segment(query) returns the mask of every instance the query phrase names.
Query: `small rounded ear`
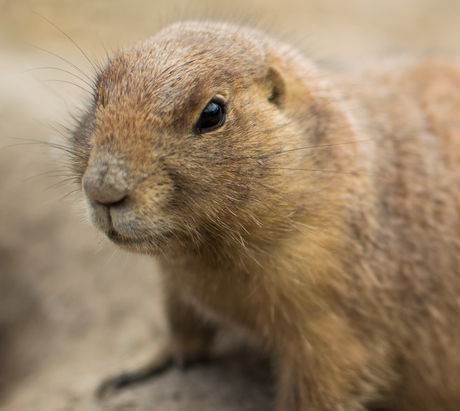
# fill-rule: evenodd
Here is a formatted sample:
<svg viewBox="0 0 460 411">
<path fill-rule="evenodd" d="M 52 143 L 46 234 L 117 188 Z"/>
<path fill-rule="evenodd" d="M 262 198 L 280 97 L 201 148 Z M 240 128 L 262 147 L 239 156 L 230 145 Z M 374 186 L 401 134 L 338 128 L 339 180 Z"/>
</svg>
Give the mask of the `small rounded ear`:
<svg viewBox="0 0 460 411">
<path fill-rule="evenodd" d="M 268 101 L 278 106 L 280 106 L 284 103 L 286 91 L 285 83 L 281 75 L 278 70 L 272 67 L 269 67 L 268 72 L 266 76 L 265 81 L 266 86 L 269 91 Z"/>
</svg>

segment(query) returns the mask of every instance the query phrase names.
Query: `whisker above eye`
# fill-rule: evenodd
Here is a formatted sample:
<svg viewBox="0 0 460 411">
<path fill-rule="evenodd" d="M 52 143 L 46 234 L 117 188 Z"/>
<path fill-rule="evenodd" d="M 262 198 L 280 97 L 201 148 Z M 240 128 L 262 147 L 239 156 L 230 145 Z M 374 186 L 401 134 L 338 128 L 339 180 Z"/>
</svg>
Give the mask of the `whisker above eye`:
<svg viewBox="0 0 460 411">
<path fill-rule="evenodd" d="M 48 79 L 46 80 L 41 80 L 41 82 L 57 82 L 69 84 L 79 88 L 89 94 L 92 95 L 92 92 L 81 86 L 73 82 L 65 80 L 55 79 Z"/>
<path fill-rule="evenodd" d="M 63 72 L 69 75 L 78 79 L 87 85 L 91 88 L 93 88 L 93 84 L 72 72 L 61 68 L 55 67 L 50 67 L 52 66 L 48 67 L 41 67 L 29 69 L 24 71 L 25 73 L 34 71 L 45 70 L 51 70 Z"/>
<path fill-rule="evenodd" d="M 68 64 L 75 69 L 84 75 L 89 81 L 93 80 L 86 72 L 81 69 L 76 65 L 68 60 L 57 54 L 38 46 L 31 44 L 28 45 L 38 50 L 40 50 L 53 56 L 56 57 L 61 60 Z"/>
<path fill-rule="evenodd" d="M 58 30 L 72 42 L 83 55 L 92 67 L 94 74 L 98 73 L 98 69 L 96 68 L 91 60 L 83 50 L 66 32 L 60 28 L 58 26 L 42 15 L 34 11 L 32 12 L 50 24 Z"/>
</svg>

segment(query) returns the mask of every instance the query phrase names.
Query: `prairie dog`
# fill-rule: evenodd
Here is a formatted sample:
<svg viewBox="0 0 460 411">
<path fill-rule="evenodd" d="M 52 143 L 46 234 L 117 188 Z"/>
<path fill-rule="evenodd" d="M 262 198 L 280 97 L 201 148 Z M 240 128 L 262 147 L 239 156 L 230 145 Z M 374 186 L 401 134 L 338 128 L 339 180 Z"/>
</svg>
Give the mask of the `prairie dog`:
<svg viewBox="0 0 460 411">
<path fill-rule="evenodd" d="M 246 335 L 249 342 L 271 359 L 277 380 L 276 411 L 356 411 L 370 408 L 411 411 L 460 409 L 460 66 L 438 58 L 372 68 L 350 77 L 327 71 L 289 47 L 251 29 L 223 23 L 188 22 L 171 25 L 152 38 L 117 53 L 99 73 L 94 86 L 94 98 L 69 140 L 71 166 L 83 189 L 91 222 L 115 243 L 128 250 L 156 256 L 163 268 L 171 344 L 146 369 L 105 383 L 104 389 L 162 370 L 179 357 L 185 361 L 208 355 L 217 327 L 228 327 Z"/>
</svg>

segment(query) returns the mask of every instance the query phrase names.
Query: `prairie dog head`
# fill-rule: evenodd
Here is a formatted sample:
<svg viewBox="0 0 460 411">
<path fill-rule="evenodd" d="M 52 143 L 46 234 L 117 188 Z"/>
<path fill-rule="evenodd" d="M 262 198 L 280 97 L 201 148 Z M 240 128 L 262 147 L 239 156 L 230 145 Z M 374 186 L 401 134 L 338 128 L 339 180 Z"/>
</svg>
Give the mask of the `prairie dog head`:
<svg viewBox="0 0 460 411">
<path fill-rule="evenodd" d="M 314 105 L 300 81 L 287 71 L 286 64 L 290 51 L 281 47 L 275 54 L 272 42 L 259 32 L 226 24 L 198 23 L 176 23 L 152 38 L 117 53 L 97 77 L 93 102 L 70 139 L 73 151 L 79 153 L 72 158 L 73 168 L 81 180 L 91 222 L 115 243 L 132 250 L 147 253 L 156 253 L 167 248 L 199 248 L 206 244 L 226 244 L 240 243 L 262 226 L 267 227 L 292 205 L 285 197 L 290 195 L 287 180 L 295 180 L 295 172 L 283 171 L 282 164 L 295 165 L 296 156 L 278 154 L 284 149 L 305 143 L 301 138 L 314 121 L 309 121 L 304 112 Z"/>
</svg>

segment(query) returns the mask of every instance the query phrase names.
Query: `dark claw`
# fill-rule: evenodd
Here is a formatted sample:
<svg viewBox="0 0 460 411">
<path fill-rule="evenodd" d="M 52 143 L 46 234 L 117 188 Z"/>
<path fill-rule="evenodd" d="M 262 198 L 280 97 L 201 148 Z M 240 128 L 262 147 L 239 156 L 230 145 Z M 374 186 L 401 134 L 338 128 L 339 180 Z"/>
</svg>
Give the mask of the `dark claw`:
<svg viewBox="0 0 460 411">
<path fill-rule="evenodd" d="M 96 393 L 97 397 L 101 399 L 106 397 L 109 394 L 119 389 L 137 382 L 141 381 L 145 376 L 135 372 L 130 373 L 124 373 L 112 378 L 105 380 L 98 388 Z"/>
<path fill-rule="evenodd" d="M 151 367 L 147 369 L 130 372 L 125 372 L 115 377 L 105 380 L 99 387 L 96 392 L 96 396 L 100 399 L 104 398 L 113 392 L 130 385 L 140 383 L 150 378 L 160 374 L 172 367 L 174 364 L 172 359 L 168 359 L 163 362 Z"/>
<path fill-rule="evenodd" d="M 188 369 L 198 364 L 208 364 L 210 361 L 209 356 L 205 354 L 199 354 L 186 356 L 177 356 L 174 360 L 172 364 L 172 366 L 179 369 L 184 370 Z"/>
<path fill-rule="evenodd" d="M 144 369 L 130 372 L 125 372 L 117 376 L 108 379 L 103 382 L 96 391 L 96 395 L 99 399 L 103 399 L 112 393 L 118 390 L 131 385 L 143 382 L 150 378 L 158 375 L 173 367 L 182 369 L 184 370 L 198 363 L 207 363 L 209 359 L 206 355 L 192 355 L 190 356 L 181 356 L 166 358 L 162 361 Z"/>
</svg>

